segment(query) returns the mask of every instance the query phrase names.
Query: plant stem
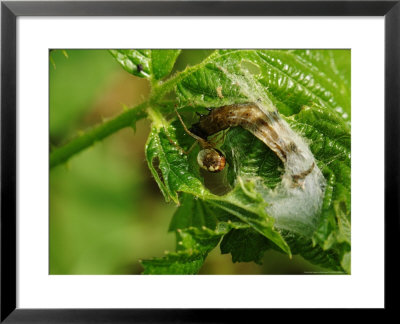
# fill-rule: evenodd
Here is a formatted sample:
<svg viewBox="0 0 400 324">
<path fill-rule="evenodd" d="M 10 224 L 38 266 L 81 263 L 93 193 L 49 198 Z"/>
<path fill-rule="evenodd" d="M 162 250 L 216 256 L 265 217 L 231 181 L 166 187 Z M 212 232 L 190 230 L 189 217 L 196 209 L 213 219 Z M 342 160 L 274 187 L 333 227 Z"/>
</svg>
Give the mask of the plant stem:
<svg viewBox="0 0 400 324">
<path fill-rule="evenodd" d="M 82 135 L 72 140 L 63 146 L 56 149 L 50 153 L 50 169 L 62 163 L 66 162 L 69 158 L 92 145 L 96 142 L 101 140 L 110 135 L 123 128 L 131 126 L 138 120 L 146 117 L 145 109 L 148 105 L 148 101 L 137 106 L 122 113 L 113 119 L 110 120 L 89 130 Z"/>
</svg>

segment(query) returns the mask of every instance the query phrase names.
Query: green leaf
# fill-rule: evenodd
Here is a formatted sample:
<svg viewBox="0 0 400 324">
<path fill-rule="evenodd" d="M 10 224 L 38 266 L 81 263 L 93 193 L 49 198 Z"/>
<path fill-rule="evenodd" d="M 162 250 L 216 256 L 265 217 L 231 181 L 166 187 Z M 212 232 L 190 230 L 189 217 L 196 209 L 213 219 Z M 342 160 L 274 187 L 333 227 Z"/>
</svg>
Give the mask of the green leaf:
<svg viewBox="0 0 400 324">
<path fill-rule="evenodd" d="M 334 87 L 338 93 L 337 98 L 341 105 L 335 108 L 340 113 L 347 113 L 349 118 L 351 117 L 351 108 L 350 104 L 351 88 L 351 75 L 350 54 L 350 50 L 294 50 L 293 53 L 297 55 L 301 61 L 312 69 L 314 69 L 320 73 L 322 77 L 330 80 L 334 85 Z M 340 92 L 341 96 L 338 96 Z M 345 117 L 346 121 L 347 117 Z"/>
<path fill-rule="evenodd" d="M 234 229 L 224 236 L 220 245 L 222 254 L 231 253 L 233 262 L 249 262 L 254 261 L 255 263 L 262 264 L 262 259 L 264 252 L 270 249 L 282 251 L 279 249 L 263 236 L 251 229 L 247 228 L 248 229 Z M 282 231 L 282 235 L 289 246 L 293 254 L 299 254 L 312 263 L 316 265 L 342 273 L 345 268 L 341 263 L 339 253 L 337 250 L 330 249 L 329 251 L 324 251 L 322 247 L 314 245 L 311 239 L 297 235 L 288 231 Z"/>
<path fill-rule="evenodd" d="M 190 193 L 197 196 L 202 196 L 205 191 L 198 174 L 198 167 L 196 171 L 188 161 L 188 157 L 182 150 L 176 136 L 176 126 L 172 124 L 163 126 L 153 124 L 145 149 L 148 165 L 167 202 L 171 199 L 179 205 L 178 193 L 179 191 Z"/>
<path fill-rule="evenodd" d="M 262 197 L 255 189 L 255 183 L 251 181 L 245 181 L 239 180 L 237 185 L 232 191 L 225 195 L 219 196 L 208 193 L 201 199 L 194 198 L 193 206 L 191 212 L 199 212 L 193 215 L 193 221 L 189 223 L 192 226 L 200 226 L 197 219 L 201 218 L 204 219 L 204 226 L 214 229 L 212 226 L 217 221 L 227 222 L 235 228 L 247 226 L 252 228 L 257 232 L 267 238 L 278 247 L 290 255 L 290 249 L 280 234 L 274 227 L 274 219 L 266 213 L 265 208 L 266 204 Z M 188 219 L 187 207 L 183 207 L 184 212 L 178 211 L 175 215 L 172 224 L 177 223 L 177 218 L 182 219 L 185 214 Z M 181 219 L 180 224 L 184 223 Z M 221 227 L 218 232 L 221 233 Z"/>
<path fill-rule="evenodd" d="M 257 178 L 262 179 L 264 185 L 272 189 L 276 187 L 277 184 L 281 182 L 281 177 L 283 173 L 283 165 L 280 159 L 262 142 L 250 133 L 242 128 L 237 127 L 231 129 L 227 135 L 224 143 L 222 149 L 226 154 L 227 159 L 232 166 L 236 166 L 238 168 L 229 168 L 229 178 L 232 186 L 237 181 L 237 177 L 248 178 Z"/>
<path fill-rule="evenodd" d="M 143 274 L 197 274 L 204 262 L 205 257 L 201 254 L 192 253 L 184 251 L 183 252 L 171 253 L 165 257 L 161 258 L 155 258 L 151 260 L 143 260 L 142 265 L 144 269 Z"/>
<path fill-rule="evenodd" d="M 151 66 L 151 50 L 131 50 L 122 49 L 118 50 L 110 50 L 110 52 L 114 57 L 126 71 L 136 76 L 144 78 L 150 78 L 152 73 Z"/>
<path fill-rule="evenodd" d="M 313 264 L 332 270 L 339 273 L 349 272 L 341 263 L 340 258 L 341 260 L 340 252 L 336 249 L 330 249 L 326 250 L 322 247 L 313 243 L 312 239 L 300 236 L 294 233 L 287 231 L 283 231 L 282 234 L 294 254 L 300 254 L 304 258 L 309 261 Z"/>
<path fill-rule="evenodd" d="M 223 239 L 220 246 L 222 254 L 226 254 L 231 253 L 233 262 L 248 262 L 253 261 L 258 264 L 262 264 L 261 260 L 263 256 L 265 251 L 271 247 L 270 241 L 260 234 L 251 229 L 234 229 L 229 232 Z"/>
<path fill-rule="evenodd" d="M 244 102 L 262 96 L 267 96 L 283 115 L 291 115 L 300 111 L 302 106 L 315 103 L 328 108 L 344 112 L 343 118 L 349 119 L 350 101 L 348 83 L 331 78 L 323 68 L 338 56 L 347 63 L 345 71 L 350 71 L 349 66 L 350 60 L 349 51 L 323 51 L 332 58 L 327 64 L 321 58 L 318 65 L 311 55 L 306 55 L 307 51 L 265 50 L 230 50 L 228 51 L 219 51 L 209 57 L 198 70 L 187 70 L 187 74 L 177 85 L 177 94 L 182 106 L 190 104 L 194 104 L 204 107 L 215 107 L 230 103 Z M 261 89 L 260 93 L 254 88 L 246 92 L 242 79 L 246 72 L 255 79 L 255 85 Z M 217 87 L 221 87 L 222 99 L 218 94 Z M 339 74 L 345 69 L 335 67 Z"/>
<path fill-rule="evenodd" d="M 229 232 L 231 229 L 246 228 L 249 226 L 235 219 L 231 221 L 226 213 L 221 212 L 217 209 L 201 199 L 197 199 L 192 195 L 184 194 L 182 200 L 182 204 L 177 210 L 171 223 L 170 230 L 176 232 L 177 242 L 176 252 L 168 253 L 165 257 L 142 261 L 144 269 L 144 274 L 193 274 L 198 273 L 209 252 L 217 246 L 222 236 Z"/>
<path fill-rule="evenodd" d="M 204 202 L 200 199 L 195 199 L 194 196 L 187 194 L 182 194 L 181 202 L 180 206 L 175 213 L 171 221 L 169 231 L 184 229 L 191 227 L 195 227 L 202 228 L 203 226 L 214 229 L 217 223 L 217 219 L 214 211 L 210 205 Z"/>
<path fill-rule="evenodd" d="M 135 50 L 110 50 L 110 52 L 126 71 L 132 74 L 143 78 L 159 80 L 166 76 L 171 72 L 176 60 L 180 53 L 180 50 Z"/>
<path fill-rule="evenodd" d="M 155 79 L 159 80 L 168 75 L 172 70 L 176 60 L 180 53 L 180 50 L 151 50 L 152 69 Z"/>
</svg>

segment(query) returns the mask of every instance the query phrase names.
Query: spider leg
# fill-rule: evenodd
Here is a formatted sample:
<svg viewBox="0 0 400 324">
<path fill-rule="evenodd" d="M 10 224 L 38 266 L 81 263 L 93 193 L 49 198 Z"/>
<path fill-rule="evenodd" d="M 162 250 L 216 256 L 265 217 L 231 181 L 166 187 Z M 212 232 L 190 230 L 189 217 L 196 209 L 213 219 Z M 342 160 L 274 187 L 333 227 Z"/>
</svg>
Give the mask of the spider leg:
<svg viewBox="0 0 400 324">
<path fill-rule="evenodd" d="M 169 142 L 173 145 L 180 151 L 184 154 L 188 155 L 190 151 L 187 152 L 174 141 L 173 141 L 169 135 L 167 130 L 165 126 L 164 127 L 165 133 L 167 137 Z"/>
<path fill-rule="evenodd" d="M 196 146 L 197 142 L 194 142 L 187 152 L 187 154 L 191 154 L 190 153 L 194 148 Z"/>
<path fill-rule="evenodd" d="M 192 133 L 186 126 L 176 108 L 175 106 L 175 111 L 177 115 L 177 116 L 181 123 L 186 133 L 193 137 L 194 138 L 199 142 L 202 147 L 209 147 L 210 145 L 207 141 L 200 137 Z"/>
</svg>

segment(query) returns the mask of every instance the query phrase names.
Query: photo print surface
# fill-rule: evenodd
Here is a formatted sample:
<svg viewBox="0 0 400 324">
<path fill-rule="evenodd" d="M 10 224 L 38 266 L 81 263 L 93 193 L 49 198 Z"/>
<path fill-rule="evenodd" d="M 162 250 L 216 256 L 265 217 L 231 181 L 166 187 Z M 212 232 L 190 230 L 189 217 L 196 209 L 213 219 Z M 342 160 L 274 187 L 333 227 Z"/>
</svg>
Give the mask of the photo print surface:
<svg viewBox="0 0 400 324">
<path fill-rule="evenodd" d="M 187 50 L 171 49 L 119 49 L 101 50 L 55 49 L 49 52 L 50 86 L 50 171 L 50 274 L 351 274 L 351 51 L 344 49 L 284 49 Z"/>
</svg>

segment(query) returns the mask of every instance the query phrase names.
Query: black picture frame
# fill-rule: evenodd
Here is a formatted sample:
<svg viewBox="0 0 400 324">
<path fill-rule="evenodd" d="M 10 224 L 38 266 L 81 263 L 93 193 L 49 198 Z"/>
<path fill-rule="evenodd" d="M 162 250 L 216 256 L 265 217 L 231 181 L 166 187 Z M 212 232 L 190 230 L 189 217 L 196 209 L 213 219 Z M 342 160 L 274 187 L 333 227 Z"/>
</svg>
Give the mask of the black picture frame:
<svg viewBox="0 0 400 324">
<path fill-rule="evenodd" d="M 5 1 L 1 3 L 1 318 L 1 322 L 10 323 L 78 323 L 99 322 L 103 323 L 154 322 L 177 322 L 181 323 L 204 322 L 231 322 L 238 318 L 238 313 L 251 313 L 252 318 L 267 310 L 237 310 L 219 309 L 213 310 L 159 309 L 16 309 L 16 202 L 16 63 L 16 19 L 20 16 L 384 16 L 385 22 L 385 184 L 385 309 L 396 308 L 394 295 L 399 282 L 395 267 L 390 266 L 391 259 L 398 254 L 396 240 L 399 236 L 400 220 L 399 185 L 400 175 L 399 171 L 400 87 L 400 0 L 393 1 L 147 1 L 81 1 L 37 1 L 21 2 Z"/>
</svg>

